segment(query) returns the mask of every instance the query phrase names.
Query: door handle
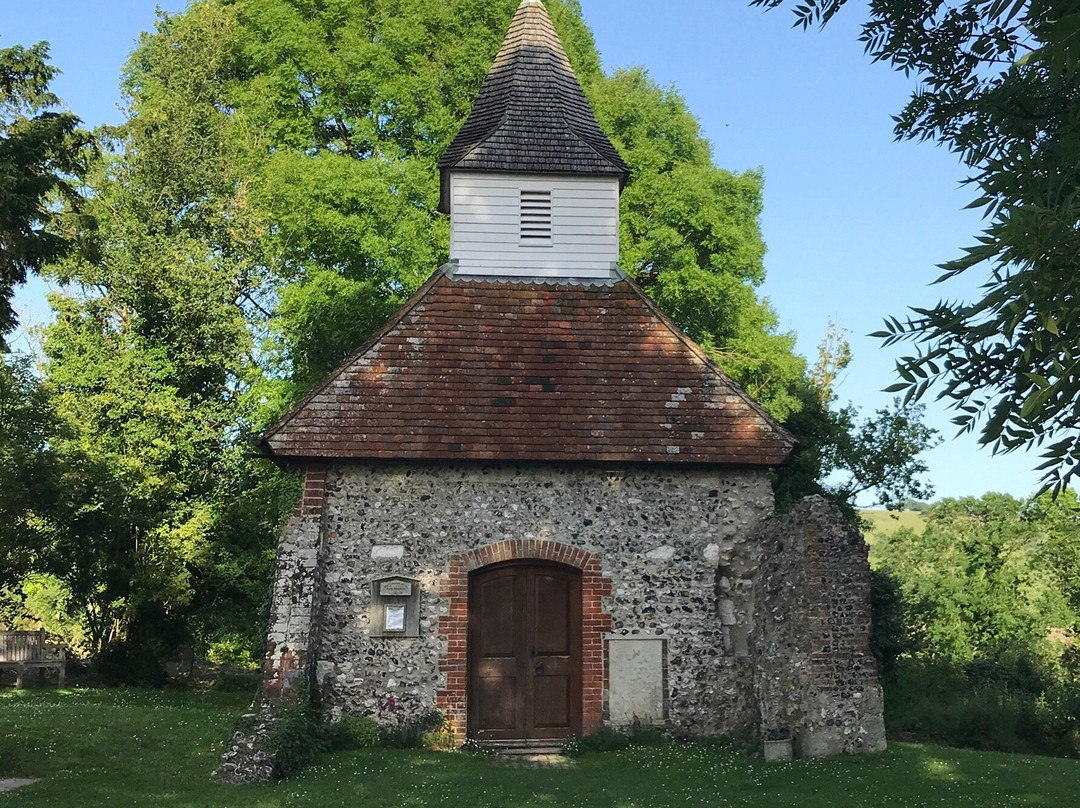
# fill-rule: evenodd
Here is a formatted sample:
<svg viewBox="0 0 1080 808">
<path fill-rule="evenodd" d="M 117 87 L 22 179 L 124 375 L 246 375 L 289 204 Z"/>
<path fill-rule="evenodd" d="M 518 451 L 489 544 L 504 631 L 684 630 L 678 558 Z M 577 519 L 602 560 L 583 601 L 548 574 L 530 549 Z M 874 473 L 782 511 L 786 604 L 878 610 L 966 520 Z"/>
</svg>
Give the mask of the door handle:
<svg viewBox="0 0 1080 808">
<path fill-rule="evenodd" d="M 535 673 L 538 675 L 543 675 L 545 671 L 544 662 L 537 662 L 535 666 Z"/>
</svg>

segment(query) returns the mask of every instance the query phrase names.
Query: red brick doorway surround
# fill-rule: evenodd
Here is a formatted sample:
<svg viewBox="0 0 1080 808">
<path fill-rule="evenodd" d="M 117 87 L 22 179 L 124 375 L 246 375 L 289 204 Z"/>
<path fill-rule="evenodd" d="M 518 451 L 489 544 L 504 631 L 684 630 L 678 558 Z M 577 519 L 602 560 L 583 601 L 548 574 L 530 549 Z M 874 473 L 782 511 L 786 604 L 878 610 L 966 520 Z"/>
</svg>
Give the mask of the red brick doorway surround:
<svg viewBox="0 0 1080 808">
<path fill-rule="evenodd" d="M 581 549 L 550 540 L 506 540 L 450 556 L 449 574 L 442 584 L 440 595 L 449 601 L 449 613 L 439 619 L 439 634 L 446 637 L 447 650 L 439 659 L 439 669 L 446 679 L 446 688 L 437 692 L 437 706 L 450 721 L 457 743 L 466 740 L 467 692 L 467 646 L 469 573 L 490 565 L 507 561 L 532 560 L 555 562 L 579 569 L 582 576 L 582 729 L 586 734 L 603 723 L 603 693 L 606 685 L 602 635 L 611 631 L 611 615 L 603 611 L 602 599 L 611 594 L 611 581 L 602 575 L 600 556 Z"/>
</svg>

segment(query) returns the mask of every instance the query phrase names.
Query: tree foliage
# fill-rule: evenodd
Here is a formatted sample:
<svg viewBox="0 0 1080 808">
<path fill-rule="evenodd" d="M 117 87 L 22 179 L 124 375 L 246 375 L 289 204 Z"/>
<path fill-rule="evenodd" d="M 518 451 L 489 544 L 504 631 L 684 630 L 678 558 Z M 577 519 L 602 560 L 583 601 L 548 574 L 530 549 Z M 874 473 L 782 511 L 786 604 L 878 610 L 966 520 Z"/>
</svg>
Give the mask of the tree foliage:
<svg viewBox="0 0 1080 808">
<path fill-rule="evenodd" d="M 835 387 L 839 382 L 841 373 L 851 364 L 852 354 L 847 336 L 850 332 L 831 318 L 818 348 L 818 356 L 809 372 L 810 381 L 819 392 L 822 401 L 828 402 L 835 398 Z"/>
<path fill-rule="evenodd" d="M 836 439 L 827 446 L 826 467 L 840 476 L 832 485 L 833 495 L 846 502 L 853 502 L 861 495 L 876 490 L 877 502 L 898 510 L 909 497 L 927 499 L 933 496 L 934 488 L 922 478 L 929 469 L 920 454 L 940 443 L 936 430 L 923 424 L 924 408 L 919 405 L 905 405 L 897 399 L 890 408 L 880 408 L 869 418 L 858 421 L 857 410 L 850 406 L 836 414 L 842 428 L 836 430 Z"/>
<path fill-rule="evenodd" d="M 78 199 L 73 183 L 83 166 L 86 135 L 78 129 L 78 119 L 70 113 L 54 111 L 60 100 L 47 88 L 58 70 L 48 63 L 48 44 L 41 42 L 31 47 L 17 46 L 0 50 L 0 350 L 4 350 L 3 335 L 15 325 L 15 316 L 9 303 L 15 286 L 25 280 L 28 271 L 36 271 L 62 254 L 68 244 L 49 226 L 55 216 L 51 204 L 56 194 L 62 194 L 70 204 Z"/>
<path fill-rule="evenodd" d="M 130 117 L 121 129 L 99 133 L 108 146 L 87 176 L 87 209 L 101 225 L 92 232 L 82 230 L 83 218 L 67 216 L 59 224 L 94 248 L 70 253 L 47 270 L 65 284 L 65 292 L 51 297 L 57 320 L 44 330 L 45 368 L 55 410 L 65 428 L 54 449 L 64 458 L 62 491 L 49 548 L 55 575 L 71 588 L 71 601 L 87 622 L 90 650 L 136 641 L 149 645 L 144 656 L 157 660 L 182 640 L 203 645 L 228 632 L 259 633 L 252 621 L 264 597 L 274 538 L 291 486 L 267 465 L 250 460 L 247 439 L 260 422 L 252 389 L 259 375 L 254 348 L 266 269 L 259 261 L 263 224 L 248 205 L 249 173 L 243 134 L 220 106 L 222 77 L 231 59 L 233 13 L 194 5 L 188 14 L 162 19 L 158 37 L 145 37 L 124 75 Z"/>
<path fill-rule="evenodd" d="M 799 445 L 790 461 L 780 469 L 775 490 L 778 508 L 784 511 L 809 492 L 824 495 L 836 503 L 853 523 L 858 522 L 857 501 L 873 495 L 873 503 L 893 510 L 903 508 L 911 498 L 930 498 L 934 489 L 925 479 L 928 467 L 922 455 L 940 442 L 937 430 L 924 425 L 924 407 L 894 400 L 891 407 L 877 409 L 871 416 L 862 418 L 855 405 L 838 406 L 836 384 L 838 376 L 851 362 L 852 354 L 842 326 L 831 320 L 819 346 L 818 359 L 799 389 L 800 406 L 789 418 L 786 424 L 799 439 Z"/>
<path fill-rule="evenodd" d="M 468 113 L 517 4 L 514 0 L 456 0 L 443 4 L 385 0 L 369 4 L 329 3 L 317 8 L 280 0 L 252 0 L 235 4 L 238 71 L 225 90 L 225 102 L 270 152 L 257 170 L 251 198 L 275 224 L 265 240 L 281 296 L 272 323 L 283 367 L 298 391 L 309 388 L 367 336 L 448 257 L 448 219 L 437 213 L 438 179 L 435 162 Z M 792 392 L 804 372 L 804 362 L 794 354 L 794 337 L 778 331 L 775 314 L 753 291 L 764 279 L 760 230 L 761 176 L 754 171 L 739 175 L 715 167 L 708 142 L 677 91 L 660 89 L 641 69 L 605 76 L 578 3 L 555 0 L 547 4 L 575 69 L 602 123 L 634 172 L 622 200 L 622 263 L 670 313 L 736 377 L 783 419 L 799 406 Z"/>
<path fill-rule="evenodd" d="M 916 654 L 963 665 L 976 662 L 1014 666 L 1023 660 L 1051 674 L 1074 676 L 1070 660 L 1075 653 L 1080 601 L 1076 573 L 1080 550 L 1080 509 L 1075 494 L 1068 490 L 1055 500 L 1046 495 L 1029 503 L 1002 494 L 988 494 L 980 498 L 948 499 L 932 505 L 923 513 L 927 523 L 921 535 L 907 528 L 876 538 L 872 546 L 872 564 L 901 581 L 910 646 Z"/>
<path fill-rule="evenodd" d="M 959 258 L 943 264 L 942 282 L 977 267 L 989 269 L 982 297 L 974 301 L 942 300 L 903 319 L 891 317 L 878 335 L 888 344 L 911 341 L 918 350 L 896 363 L 900 381 L 892 388 L 915 400 L 934 388 L 958 413 L 953 421 L 964 431 L 979 431 L 979 441 L 1000 451 L 1043 446 L 1043 485 L 1060 491 L 1080 468 L 1080 312 L 1075 264 L 1080 247 L 1080 53 L 1075 46 L 1080 29 L 1080 7 L 1072 0 L 934 0 L 915 3 L 871 2 L 861 37 L 871 57 L 919 78 L 920 86 L 896 120 L 897 137 L 935 140 L 953 149 L 971 170 L 968 181 L 977 191 L 971 206 L 984 210 L 986 226 Z M 795 9 L 797 25 L 826 24 L 847 0 L 802 0 Z M 755 5 L 780 6 L 785 0 L 751 0 Z"/>
<path fill-rule="evenodd" d="M 56 422 L 45 390 L 27 357 L 0 355 L 0 525 L 0 588 L 13 586 L 34 568 L 39 552 L 44 505 L 54 497 L 57 472 L 55 458 L 49 448 L 50 437 L 56 433 Z"/>
</svg>

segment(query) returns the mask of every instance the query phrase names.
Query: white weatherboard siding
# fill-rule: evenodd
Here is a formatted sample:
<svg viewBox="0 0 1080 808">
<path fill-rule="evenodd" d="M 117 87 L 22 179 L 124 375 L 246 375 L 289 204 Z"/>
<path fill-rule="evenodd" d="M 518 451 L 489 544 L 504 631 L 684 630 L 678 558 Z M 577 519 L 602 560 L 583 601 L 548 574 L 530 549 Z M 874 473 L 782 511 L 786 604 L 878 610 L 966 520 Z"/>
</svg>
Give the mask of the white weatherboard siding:
<svg viewBox="0 0 1080 808">
<path fill-rule="evenodd" d="M 618 259 L 619 243 L 619 190 L 617 177 L 574 177 L 462 172 L 451 172 L 451 258 L 458 261 L 458 274 L 465 275 L 555 279 L 606 279 Z M 522 191 L 551 191 L 551 241 L 522 238 Z"/>
</svg>

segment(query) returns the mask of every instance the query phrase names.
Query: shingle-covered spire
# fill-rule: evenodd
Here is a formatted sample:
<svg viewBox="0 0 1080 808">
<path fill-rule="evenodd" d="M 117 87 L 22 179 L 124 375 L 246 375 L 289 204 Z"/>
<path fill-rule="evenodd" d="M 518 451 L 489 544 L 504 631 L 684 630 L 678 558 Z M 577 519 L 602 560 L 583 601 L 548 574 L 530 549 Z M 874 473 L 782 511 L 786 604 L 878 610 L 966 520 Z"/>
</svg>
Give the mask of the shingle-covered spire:
<svg viewBox="0 0 1080 808">
<path fill-rule="evenodd" d="M 628 176 L 629 169 L 599 125 L 575 75 L 547 11 L 540 0 L 523 0 L 514 16 L 507 35 L 466 122 L 439 161 L 442 177 L 441 211 L 449 212 L 448 174 L 450 170 L 497 171 Z"/>
</svg>

